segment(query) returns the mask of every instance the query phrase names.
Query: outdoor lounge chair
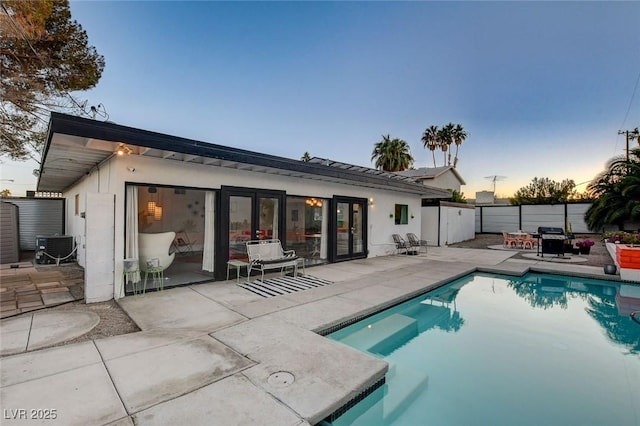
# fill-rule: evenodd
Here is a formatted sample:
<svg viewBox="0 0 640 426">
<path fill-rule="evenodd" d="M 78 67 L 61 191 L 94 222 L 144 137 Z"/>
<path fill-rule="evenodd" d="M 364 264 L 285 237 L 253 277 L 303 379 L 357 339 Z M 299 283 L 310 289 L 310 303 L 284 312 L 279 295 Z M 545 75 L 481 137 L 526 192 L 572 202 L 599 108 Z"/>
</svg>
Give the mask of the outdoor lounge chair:
<svg viewBox="0 0 640 426">
<path fill-rule="evenodd" d="M 403 252 L 404 250 L 404 254 L 408 254 L 410 247 L 409 243 L 404 240 L 399 234 L 392 234 L 392 237 L 394 241 L 395 245 L 395 254 L 399 254 Z"/>
<path fill-rule="evenodd" d="M 423 246 L 426 254 L 427 253 L 428 241 L 429 240 L 421 240 L 413 233 L 408 233 L 406 234 L 409 245 L 411 249 L 415 248 L 415 250 L 419 252 L 419 251 Z"/>
</svg>

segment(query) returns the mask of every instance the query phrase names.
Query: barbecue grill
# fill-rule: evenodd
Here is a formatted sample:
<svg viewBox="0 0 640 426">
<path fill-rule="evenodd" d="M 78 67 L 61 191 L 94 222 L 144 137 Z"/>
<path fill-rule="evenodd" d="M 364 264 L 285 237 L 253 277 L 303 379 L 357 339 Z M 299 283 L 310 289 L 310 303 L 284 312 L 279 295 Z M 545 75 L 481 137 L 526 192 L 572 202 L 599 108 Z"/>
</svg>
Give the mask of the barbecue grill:
<svg viewBox="0 0 640 426">
<path fill-rule="evenodd" d="M 549 227 L 538 227 L 538 232 L 534 235 L 538 240 L 538 255 L 542 254 L 543 258 L 545 253 L 550 254 L 560 255 L 564 256 L 564 252 L 565 240 L 569 240 L 573 239 L 573 235 L 565 235 L 563 228 Z"/>
</svg>

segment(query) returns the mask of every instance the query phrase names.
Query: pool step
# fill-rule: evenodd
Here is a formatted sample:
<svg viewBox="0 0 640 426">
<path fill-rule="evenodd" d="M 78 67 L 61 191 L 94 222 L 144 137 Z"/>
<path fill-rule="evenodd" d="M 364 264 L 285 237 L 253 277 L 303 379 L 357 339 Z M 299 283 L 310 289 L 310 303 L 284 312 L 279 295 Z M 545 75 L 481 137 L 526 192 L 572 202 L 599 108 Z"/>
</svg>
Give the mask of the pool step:
<svg viewBox="0 0 640 426">
<path fill-rule="evenodd" d="M 411 369 L 397 365 L 389 360 L 389 370 L 386 376 L 386 380 L 387 392 L 383 401 L 382 416 L 387 423 L 391 423 L 410 406 L 413 402 L 421 393 L 425 391 L 428 384 L 428 376 L 425 371 L 427 367 L 418 371 L 412 368 Z"/>
<path fill-rule="evenodd" d="M 359 403 L 339 419 L 339 424 L 350 424 L 357 419 L 358 424 L 369 425 L 391 424 L 395 422 L 403 412 L 421 393 L 425 392 L 428 384 L 428 376 L 423 372 L 401 367 L 389 360 L 389 370 L 386 375 L 386 383 L 370 396 Z"/>
<path fill-rule="evenodd" d="M 342 342 L 356 348 L 374 353 L 388 353 L 394 348 L 398 347 L 404 344 L 406 340 L 417 335 L 418 333 L 417 321 L 413 318 L 408 317 L 400 314 L 393 314 L 381 320 L 369 324 L 364 328 L 343 339 Z"/>
</svg>

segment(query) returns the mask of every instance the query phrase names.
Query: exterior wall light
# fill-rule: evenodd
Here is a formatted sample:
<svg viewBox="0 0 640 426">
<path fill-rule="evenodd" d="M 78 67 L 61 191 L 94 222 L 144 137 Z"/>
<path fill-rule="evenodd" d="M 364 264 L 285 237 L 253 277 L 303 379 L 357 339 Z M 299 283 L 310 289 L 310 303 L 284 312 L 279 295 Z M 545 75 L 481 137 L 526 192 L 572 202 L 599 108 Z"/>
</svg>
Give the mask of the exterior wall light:
<svg viewBox="0 0 640 426">
<path fill-rule="evenodd" d="M 120 144 L 117 149 L 116 153 L 118 156 L 122 156 L 126 154 L 129 155 L 134 151 L 131 148 L 124 144 Z"/>
</svg>

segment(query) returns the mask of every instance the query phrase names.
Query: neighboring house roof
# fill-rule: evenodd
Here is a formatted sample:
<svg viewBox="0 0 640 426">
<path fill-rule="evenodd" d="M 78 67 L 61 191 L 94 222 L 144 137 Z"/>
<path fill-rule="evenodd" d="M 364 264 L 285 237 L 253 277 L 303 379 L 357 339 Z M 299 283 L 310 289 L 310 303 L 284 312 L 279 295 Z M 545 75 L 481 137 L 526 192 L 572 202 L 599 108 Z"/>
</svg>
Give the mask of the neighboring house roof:
<svg viewBox="0 0 640 426">
<path fill-rule="evenodd" d="M 440 176 L 450 170 L 460 182 L 463 186 L 466 184 L 462 177 L 454 167 L 450 166 L 440 166 L 442 167 L 428 168 L 427 167 L 402 171 L 396 173 L 400 175 L 413 178 L 417 180 L 423 180 L 434 179 Z"/>
<path fill-rule="evenodd" d="M 126 148 L 128 154 L 152 157 L 199 164 L 334 182 L 366 187 L 399 191 L 416 194 L 428 198 L 440 198 L 450 196 L 448 191 L 423 185 L 413 180 L 383 172 L 370 173 L 357 166 L 339 167 L 335 164 L 348 165 L 336 162 L 332 165 L 315 162 L 306 162 L 153 132 L 121 125 L 52 112 L 37 185 L 37 191 L 63 192 L 95 168 L 115 155 L 120 148 Z"/>
</svg>

